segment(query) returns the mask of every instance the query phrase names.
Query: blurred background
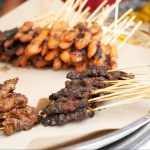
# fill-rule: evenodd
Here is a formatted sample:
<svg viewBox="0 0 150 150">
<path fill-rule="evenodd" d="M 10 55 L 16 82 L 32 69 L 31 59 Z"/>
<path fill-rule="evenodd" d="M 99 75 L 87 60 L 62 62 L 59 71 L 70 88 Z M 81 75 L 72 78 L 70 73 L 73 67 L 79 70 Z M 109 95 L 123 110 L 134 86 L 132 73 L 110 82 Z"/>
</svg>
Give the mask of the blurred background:
<svg viewBox="0 0 150 150">
<path fill-rule="evenodd" d="M 145 23 L 150 23 L 150 0 L 122 0 L 122 4 L 121 2 L 119 10 L 120 14 L 121 14 L 125 11 L 130 8 L 132 8 L 135 10 L 130 14 L 133 15 L 137 16 L 137 21 L 140 20 L 141 20 Z M 0 16 L 2 16 L 10 11 L 19 5 L 26 1 L 27 0 L 0 0 Z M 86 7 L 89 6 L 91 7 L 91 12 L 95 10 L 97 7 L 103 0 L 89 0 L 86 6 Z M 115 2 L 115 0 L 109 0 L 109 4 L 111 4 Z M 62 0 L 64 1 L 66 0 Z"/>
<path fill-rule="evenodd" d="M 141 25 L 139 32 L 136 32 L 133 36 L 129 41 L 129 43 L 134 44 L 136 44 L 148 48 L 146 47 L 150 48 L 150 0 L 122 0 L 122 1 L 119 6 L 119 15 L 120 15 L 130 8 L 133 8 L 134 11 L 129 15 L 132 16 L 136 16 L 136 22 L 137 22 L 141 20 L 143 21 L 142 27 Z M 26 1 L 30 1 L 28 0 L 0 0 L 0 17 L 1 17 L 17 7 L 19 5 L 25 2 Z M 104 0 L 89 0 L 86 6 L 86 7 L 90 6 L 91 8 L 91 10 L 89 11 L 93 12 L 99 5 Z M 108 26 L 113 20 L 114 15 L 112 12 L 110 16 L 110 17 L 107 23 L 108 23 Z M 27 14 L 23 17 L 25 17 L 29 18 L 29 15 L 33 12 L 29 12 L 23 11 Z M 119 40 L 124 40 L 126 37 L 126 35 L 123 35 L 119 37 Z M 55 3 L 59 3 L 59 2 L 63 1 L 65 2 L 67 0 L 55 0 Z M 42 4 L 43 6 L 44 4 L 44 0 L 41 0 L 40 1 L 40 9 Z M 109 2 L 109 4 L 111 4 L 115 2 L 115 0 L 108 0 Z M 35 1 L 38 3 L 39 1 L 35 0 L 29 0 L 31 1 Z M 13 20 L 15 17 L 16 16 L 11 15 Z M 40 11 L 37 7 L 37 11 L 39 12 Z M 52 0 L 45 0 L 50 2 Z M 45 8 L 44 6 L 42 7 Z M 47 3 L 46 4 L 47 6 Z M 59 11 L 59 8 L 58 9 Z M 5 19 L 5 16 L 4 17 Z"/>
</svg>

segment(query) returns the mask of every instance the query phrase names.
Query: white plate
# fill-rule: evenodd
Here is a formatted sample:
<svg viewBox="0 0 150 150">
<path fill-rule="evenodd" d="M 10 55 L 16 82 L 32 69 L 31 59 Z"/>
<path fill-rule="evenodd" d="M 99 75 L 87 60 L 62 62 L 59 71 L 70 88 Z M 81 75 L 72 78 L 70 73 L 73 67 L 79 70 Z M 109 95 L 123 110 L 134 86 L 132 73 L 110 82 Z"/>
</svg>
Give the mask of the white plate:
<svg viewBox="0 0 150 150">
<path fill-rule="evenodd" d="M 128 105 L 114 108 L 97 112 L 94 118 L 85 120 L 77 123 L 69 123 L 61 127 L 43 127 L 41 124 L 32 129 L 28 131 L 23 131 L 15 134 L 9 137 L 2 135 L 0 137 L 0 149 L 14 149 L 39 148 L 43 148 L 48 146 L 50 147 L 53 145 L 90 133 L 96 131 L 108 129 L 118 129 L 123 127 L 145 115 L 150 109 L 150 101 L 143 101 Z M 55 92 L 60 89 L 64 87 L 65 78 L 67 71 L 54 71 L 50 69 L 43 70 L 39 70 L 31 68 L 14 68 L 10 66 L 10 70 L 6 72 L 0 71 L 0 82 L 3 82 L 5 80 L 16 77 L 20 78 L 16 91 L 25 94 L 29 99 L 29 104 L 35 106 L 40 98 L 47 97 L 53 92 Z M 130 45 L 127 44 L 119 53 L 119 67 L 132 66 L 150 63 L 150 50 Z M 134 71 L 139 73 L 144 71 L 150 71 L 149 66 L 145 69 L 135 69 Z M 6 64 L 0 63 L 1 67 Z"/>
<path fill-rule="evenodd" d="M 53 145 L 82 136 L 89 133 L 96 131 L 108 129 L 118 129 L 123 127 L 143 116 L 147 113 L 150 108 L 150 101 L 144 101 L 129 105 L 128 105 L 98 112 L 96 114 L 94 118 L 85 120 L 77 123 L 70 123 L 61 127 L 43 127 L 41 124 L 32 129 L 28 131 L 23 131 L 15 134 L 9 137 L 3 136 L 5 135 L 0 135 L 0 149 L 13 149 L 40 148 L 50 147 Z M 35 106 L 40 98 L 47 97 L 52 93 L 64 87 L 65 77 L 68 71 L 54 71 L 50 69 L 44 70 L 39 70 L 31 68 L 14 68 L 10 66 L 10 70 L 6 72 L 0 71 L 0 82 L 3 82 L 5 80 L 16 77 L 20 78 L 16 91 L 25 94 L 29 99 L 29 104 Z M 27 20 L 32 20 L 36 16 L 49 10 L 50 9 L 56 10 L 62 6 L 60 0 L 52 0 L 43 0 L 41 8 L 41 0 L 30 0 L 13 11 L 4 17 L 0 18 L 0 29 L 5 30 L 13 27 L 18 26 L 23 22 Z M 125 47 L 120 51 L 119 56 L 119 66 L 121 67 L 132 66 L 150 63 L 150 50 L 139 47 L 129 45 L 125 45 Z M 141 72 L 150 71 L 147 67 L 146 70 L 139 69 L 137 72 L 136 68 L 134 71 L 139 73 Z M 4 63 L 0 63 L 0 67 L 4 66 Z"/>
</svg>

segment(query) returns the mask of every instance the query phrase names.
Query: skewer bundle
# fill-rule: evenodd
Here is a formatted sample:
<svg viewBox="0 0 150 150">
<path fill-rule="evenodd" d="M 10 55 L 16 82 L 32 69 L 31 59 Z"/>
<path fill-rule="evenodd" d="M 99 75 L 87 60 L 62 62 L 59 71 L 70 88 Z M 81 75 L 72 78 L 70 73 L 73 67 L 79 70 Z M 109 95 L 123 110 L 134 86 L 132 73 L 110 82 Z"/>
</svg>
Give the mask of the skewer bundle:
<svg viewBox="0 0 150 150">
<path fill-rule="evenodd" d="M 15 79 L 11 79 L 4 82 L 4 84 L 0 84 L 0 127 L 1 127 L 0 129 L 3 130 L 5 135 L 10 135 L 16 132 L 23 130 L 28 130 L 32 128 L 38 121 L 38 114 L 36 109 L 32 107 L 27 105 L 28 101 L 27 97 L 19 93 L 16 93 L 14 92 L 17 81 L 18 83 L 18 78 L 13 78 Z"/>
<path fill-rule="evenodd" d="M 49 97 L 49 101 L 44 108 L 38 110 L 32 107 L 27 105 L 28 99 L 23 95 L 19 93 L 14 92 L 17 81 L 18 83 L 18 78 L 13 79 L 5 81 L 3 84 L 0 84 L 0 130 L 3 130 L 5 135 L 11 135 L 18 131 L 27 130 L 31 129 L 34 125 L 40 122 L 45 126 L 59 126 L 67 123 L 73 121 L 80 121 L 87 118 L 91 118 L 95 115 L 95 111 L 105 109 L 111 108 L 117 106 L 128 104 L 138 101 L 143 100 L 140 98 L 149 98 L 150 88 L 150 81 L 142 79 L 138 80 L 134 78 L 135 74 L 131 74 L 118 70 L 110 70 L 110 67 L 100 67 L 92 66 L 85 71 L 80 73 L 74 71 L 67 74 L 68 79 L 65 84 L 65 88 L 62 89 L 56 93 L 51 94 Z"/>
<path fill-rule="evenodd" d="M 11 62 L 15 66 L 23 67 L 28 66 L 33 66 L 37 68 L 50 67 L 56 70 L 69 68 L 73 67 L 76 71 L 80 72 L 93 65 L 98 66 L 109 66 L 112 68 L 117 68 L 117 63 L 118 55 L 116 43 L 117 37 L 131 26 L 134 25 L 134 16 L 130 19 L 126 16 L 132 11 L 130 10 L 128 11 L 119 18 L 118 17 L 118 6 L 121 0 L 117 0 L 112 6 L 106 5 L 107 1 L 108 0 L 104 0 L 102 4 L 91 14 L 89 14 L 90 7 L 82 11 L 84 7 L 88 0 L 81 1 L 81 0 L 74 1 L 68 0 L 64 5 L 60 11 L 49 21 L 49 15 L 44 16 L 34 22 L 27 22 L 22 26 L 9 31 L 0 33 L 0 61 Z M 103 24 L 107 19 L 109 15 L 116 8 L 115 21 L 109 26 L 107 30 L 103 30 Z M 132 33 L 141 25 L 141 23 L 138 23 L 133 30 Z M 121 48 L 124 44 L 118 46 Z M 76 13 L 74 11 L 77 9 Z M 129 37 L 125 40 L 127 41 Z"/>
<path fill-rule="evenodd" d="M 144 83 L 134 79 L 134 75 L 121 71 L 109 71 L 110 67 L 97 67 L 93 66 L 83 72 L 79 73 L 75 72 L 71 72 L 67 74 L 67 78 L 71 80 L 66 80 L 65 87 L 56 93 L 51 94 L 49 98 L 49 103 L 47 107 L 43 109 L 40 114 L 42 118 L 41 123 L 45 126 L 57 126 L 65 124 L 72 121 L 79 121 L 88 118 L 92 118 L 94 115 L 96 110 L 99 110 L 121 105 L 134 102 L 139 100 L 139 98 L 143 98 L 150 95 L 148 93 L 150 90 L 150 83 Z M 112 103 L 108 104 L 102 104 L 107 101 Z"/>
</svg>

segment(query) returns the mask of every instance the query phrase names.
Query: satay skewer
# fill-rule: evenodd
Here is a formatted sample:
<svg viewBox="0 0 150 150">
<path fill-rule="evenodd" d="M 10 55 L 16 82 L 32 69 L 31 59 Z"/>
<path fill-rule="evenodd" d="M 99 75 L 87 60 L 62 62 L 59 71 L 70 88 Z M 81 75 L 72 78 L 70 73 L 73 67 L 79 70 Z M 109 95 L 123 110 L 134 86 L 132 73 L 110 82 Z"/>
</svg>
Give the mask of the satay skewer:
<svg viewBox="0 0 150 150">
<path fill-rule="evenodd" d="M 142 84 L 137 87 L 131 88 L 128 89 L 128 88 L 124 90 L 117 92 L 106 95 L 100 97 L 92 98 L 94 99 L 89 99 L 89 102 L 97 101 L 102 98 L 105 98 L 118 95 L 119 94 L 123 94 L 128 93 L 133 91 L 138 90 L 145 88 L 149 88 L 150 86 L 150 82 L 149 82 L 146 84 L 142 85 Z"/>
<path fill-rule="evenodd" d="M 119 71 L 122 70 L 120 71 L 131 69 L 141 68 L 146 67 L 150 67 L 150 64 L 142 64 L 144 65 L 133 66 L 121 68 L 110 70 L 106 71 L 108 72 Z"/>
<path fill-rule="evenodd" d="M 89 109 L 88 111 L 96 111 L 104 109 L 113 108 L 113 107 L 122 106 L 126 104 L 131 104 L 132 103 L 142 101 L 140 100 L 146 96 L 147 95 L 142 95 L 140 96 L 139 96 L 131 98 L 128 99 L 123 101 L 117 102 L 111 104 L 107 104 L 103 106 L 98 107 L 93 109 Z"/>
<path fill-rule="evenodd" d="M 133 29 L 127 37 L 118 48 L 121 49 L 124 45 L 131 37 L 141 25 L 142 23 L 142 21 L 140 21 Z"/>
<path fill-rule="evenodd" d="M 100 96 L 99 100 L 95 101 L 98 102 L 102 102 L 116 100 L 122 100 L 122 99 L 134 97 L 139 95 L 143 95 L 143 94 L 147 96 L 149 96 L 148 93 L 150 92 L 150 88 L 145 88 L 147 89 L 140 89 L 140 91 L 135 91 L 131 93 L 127 93 L 122 95 L 116 95 L 116 96 L 101 98 Z M 112 92 L 114 91 L 109 91 Z"/>
</svg>

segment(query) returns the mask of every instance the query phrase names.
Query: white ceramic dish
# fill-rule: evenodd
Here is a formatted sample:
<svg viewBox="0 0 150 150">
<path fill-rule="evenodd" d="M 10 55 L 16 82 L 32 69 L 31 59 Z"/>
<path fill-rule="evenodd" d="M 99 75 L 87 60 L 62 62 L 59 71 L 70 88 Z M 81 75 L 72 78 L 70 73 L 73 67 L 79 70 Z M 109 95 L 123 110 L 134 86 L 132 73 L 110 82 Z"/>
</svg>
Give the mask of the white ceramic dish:
<svg viewBox="0 0 150 150">
<path fill-rule="evenodd" d="M 73 139 L 78 138 L 92 132 L 103 130 L 112 129 L 119 129 L 138 119 L 146 114 L 150 109 L 150 101 L 143 101 L 124 106 L 101 111 L 96 113 L 95 118 L 85 120 L 81 122 L 75 123 L 70 123 L 61 127 L 44 127 L 41 125 L 36 126 L 36 127 L 28 131 L 23 131 L 15 134 L 9 137 L 4 136 L 0 131 L 0 149 L 34 149 L 32 148 L 39 149 L 47 147 L 51 147 L 60 143 Z M 10 66 L 8 71 L 0 71 L 0 82 L 3 82 L 5 80 L 16 77 L 19 77 L 19 82 L 16 91 L 25 94 L 29 99 L 29 104 L 35 106 L 40 98 L 47 97 L 52 93 L 64 87 L 65 77 L 68 71 L 54 71 L 50 69 L 39 70 L 31 68 L 14 68 Z M 30 0 L 9 14 L 0 19 L 0 29 L 4 30 L 21 24 L 26 20 L 34 19 L 35 16 L 39 15 L 38 11 L 40 7 L 40 0 Z M 119 67 L 135 66 L 150 63 L 150 50 L 126 44 L 124 48 L 119 52 Z M 145 69 L 136 69 L 132 71 L 136 72 L 141 72 L 150 71 L 150 67 Z M 44 0 L 45 4 L 48 2 L 53 1 L 53 2 L 56 0 Z M 26 14 L 27 10 L 31 10 L 33 12 L 29 11 L 30 16 Z M 1 63 L 0 62 L 0 68 L 7 64 Z M 61 5 L 54 6 L 55 9 L 61 6 Z M 45 7 L 45 11 L 48 5 L 44 5 Z M 42 9 L 41 12 L 44 12 Z M 19 14 L 19 16 L 16 15 Z"/>
<path fill-rule="evenodd" d="M 132 104 L 114 108 L 97 112 L 94 118 L 75 123 L 70 123 L 61 127 L 46 127 L 39 125 L 32 129 L 28 131 L 23 131 L 15 134 L 9 137 L 2 135 L 0 137 L 0 149 L 18 149 L 23 148 L 21 149 L 32 148 L 42 148 L 58 144 L 71 139 L 77 138 L 86 134 L 91 133 L 95 131 L 110 129 L 118 129 L 123 127 L 145 115 L 150 109 L 150 101 L 146 100 Z M 15 77 L 19 77 L 19 82 L 16 91 L 25 94 L 29 99 L 29 104 L 35 106 L 40 98 L 47 97 L 53 92 L 55 92 L 64 86 L 65 78 L 67 71 L 54 71 L 50 69 L 43 70 L 39 70 L 31 68 L 14 68 L 10 66 L 8 72 L 0 71 L 0 82 Z M 150 50 L 139 47 L 133 46 L 126 44 L 124 48 L 119 52 L 119 67 L 132 66 L 150 63 Z M 143 69 L 136 69 L 132 71 L 136 72 L 141 72 L 150 71 L 150 67 Z M 6 64 L 0 63 L 1 68 Z"/>
</svg>

